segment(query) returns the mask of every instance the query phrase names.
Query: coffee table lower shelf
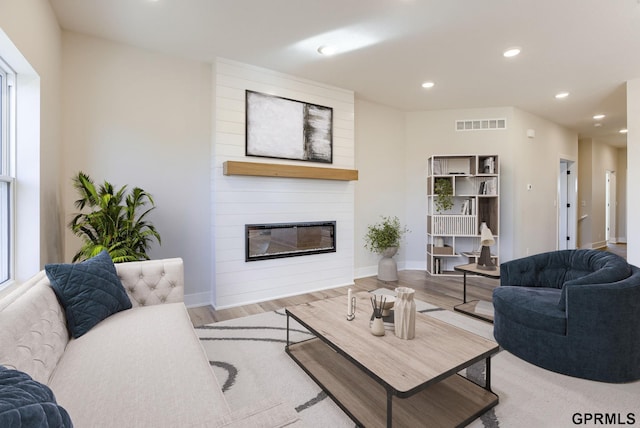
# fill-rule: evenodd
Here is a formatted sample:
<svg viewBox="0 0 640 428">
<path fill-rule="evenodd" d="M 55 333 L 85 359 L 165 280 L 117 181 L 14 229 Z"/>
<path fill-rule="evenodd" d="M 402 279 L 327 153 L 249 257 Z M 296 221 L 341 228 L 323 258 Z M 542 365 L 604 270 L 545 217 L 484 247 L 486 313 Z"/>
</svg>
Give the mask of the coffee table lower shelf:
<svg viewBox="0 0 640 428">
<path fill-rule="evenodd" d="M 319 339 L 315 339 L 288 345 L 287 352 L 338 405 L 359 425 L 369 427 L 386 427 L 387 393 L 382 385 Z M 498 396 L 490 391 L 457 374 L 429 386 L 407 398 L 393 397 L 393 425 L 399 427 L 419 426 L 440 427 L 465 426 L 491 408 L 498 404 Z"/>
</svg>

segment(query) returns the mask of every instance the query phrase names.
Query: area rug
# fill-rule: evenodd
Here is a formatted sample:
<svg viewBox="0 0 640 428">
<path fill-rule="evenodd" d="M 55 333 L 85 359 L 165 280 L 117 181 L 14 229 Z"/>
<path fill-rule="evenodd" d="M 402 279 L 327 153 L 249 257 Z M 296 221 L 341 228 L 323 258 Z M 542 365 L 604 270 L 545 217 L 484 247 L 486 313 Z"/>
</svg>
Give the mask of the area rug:
<svg viewBox="0 0 640 428">
<path fill-rule="evenodd" d="M 284 309 L 208 325 L 196 329 L 232 411 L 237 410 L 267 398 L 287 403 L 297 411 L 301 420 L 292 427 L 351 427 L 356 426 L 342 411 L 303 371 L 285 352 L 286 334 L 286 315 Z M 492 358 L 492 388 L 499 397 L 499 404 L 471 423 L 470 427 L 561 427 L 598 425 L 617 426 L 640 426 L 640 382 L 624 384 L 608 384 L 569 377 L 542 369 L 525 362 L 504 350 Z M 421 312 L 488 338 L 492 338 L 492 324 L 439 308 L 424 302 L 418 302 L 417 309 Z M 484 361 L 460 373 L 481 383 L 484 378 Z M 313 337 L 291 319 L 291 341 L 300 341 Z M 425 426 L 430 426 L 425 414 Z"/>
</svg>

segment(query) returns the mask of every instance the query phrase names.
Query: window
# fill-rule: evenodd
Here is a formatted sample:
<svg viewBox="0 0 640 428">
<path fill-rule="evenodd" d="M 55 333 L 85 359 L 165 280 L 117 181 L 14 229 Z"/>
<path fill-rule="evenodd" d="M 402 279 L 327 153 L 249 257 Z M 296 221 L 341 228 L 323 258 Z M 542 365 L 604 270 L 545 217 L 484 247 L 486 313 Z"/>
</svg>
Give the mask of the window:
<svg viewBox="0 0 640 428">
<path fill-rule="evenodd" d="M 12 278 L 13 254 L 13 206 L 15 182 L 13 155 L 14 155 L 15 127 L 15 74 L 9 66 L 0 57 L 0 288 Z"/>
</svg>

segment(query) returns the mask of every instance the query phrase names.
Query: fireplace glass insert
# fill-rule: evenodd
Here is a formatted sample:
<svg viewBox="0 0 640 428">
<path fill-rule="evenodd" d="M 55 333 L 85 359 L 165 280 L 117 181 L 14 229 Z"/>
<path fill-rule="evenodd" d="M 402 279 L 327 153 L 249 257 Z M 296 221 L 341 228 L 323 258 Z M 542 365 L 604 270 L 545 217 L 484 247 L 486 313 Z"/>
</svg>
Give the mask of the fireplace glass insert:
<svg viewBox="0 0 640 428">
<path fill-rule="evenodd" d="M 254 224 L 246 225 L 246 261 L 253 261 L 332 252 L 336 252 L 336 221 L 331 221 L 323 222 L 260 224 Z"/>
</svg>

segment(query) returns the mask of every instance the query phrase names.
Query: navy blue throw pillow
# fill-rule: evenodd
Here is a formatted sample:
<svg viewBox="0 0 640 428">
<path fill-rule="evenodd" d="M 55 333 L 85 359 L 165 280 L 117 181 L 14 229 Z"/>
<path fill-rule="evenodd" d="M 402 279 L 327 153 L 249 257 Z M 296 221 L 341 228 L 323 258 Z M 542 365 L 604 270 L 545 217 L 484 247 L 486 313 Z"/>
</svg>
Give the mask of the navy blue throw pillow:
<svg viewBox="0 0 640 428">
<path fill-rule="evenodd" d="M 34 380 L 26 373 L 0 366 L 0 427 L 21 427 L 26 428 L 30 427 L 47 428 L 72 428 L 73 424 L 66 410 L 58 405 L 51 389 L 44 385 Z"/>
<path fill-rule="evenodd" d="M 98 323 L 115 313 L 132 307 L 130 300 L 118 276 L 112 260 L 107 251 L 103 251 L 97 256 L 77 264 L 46 264 L 45 270 L 48 277 L 58 299 L 65 310 L 68 328 L 73 338 L 78 338 L 87 332 Z"/>
</svg>

